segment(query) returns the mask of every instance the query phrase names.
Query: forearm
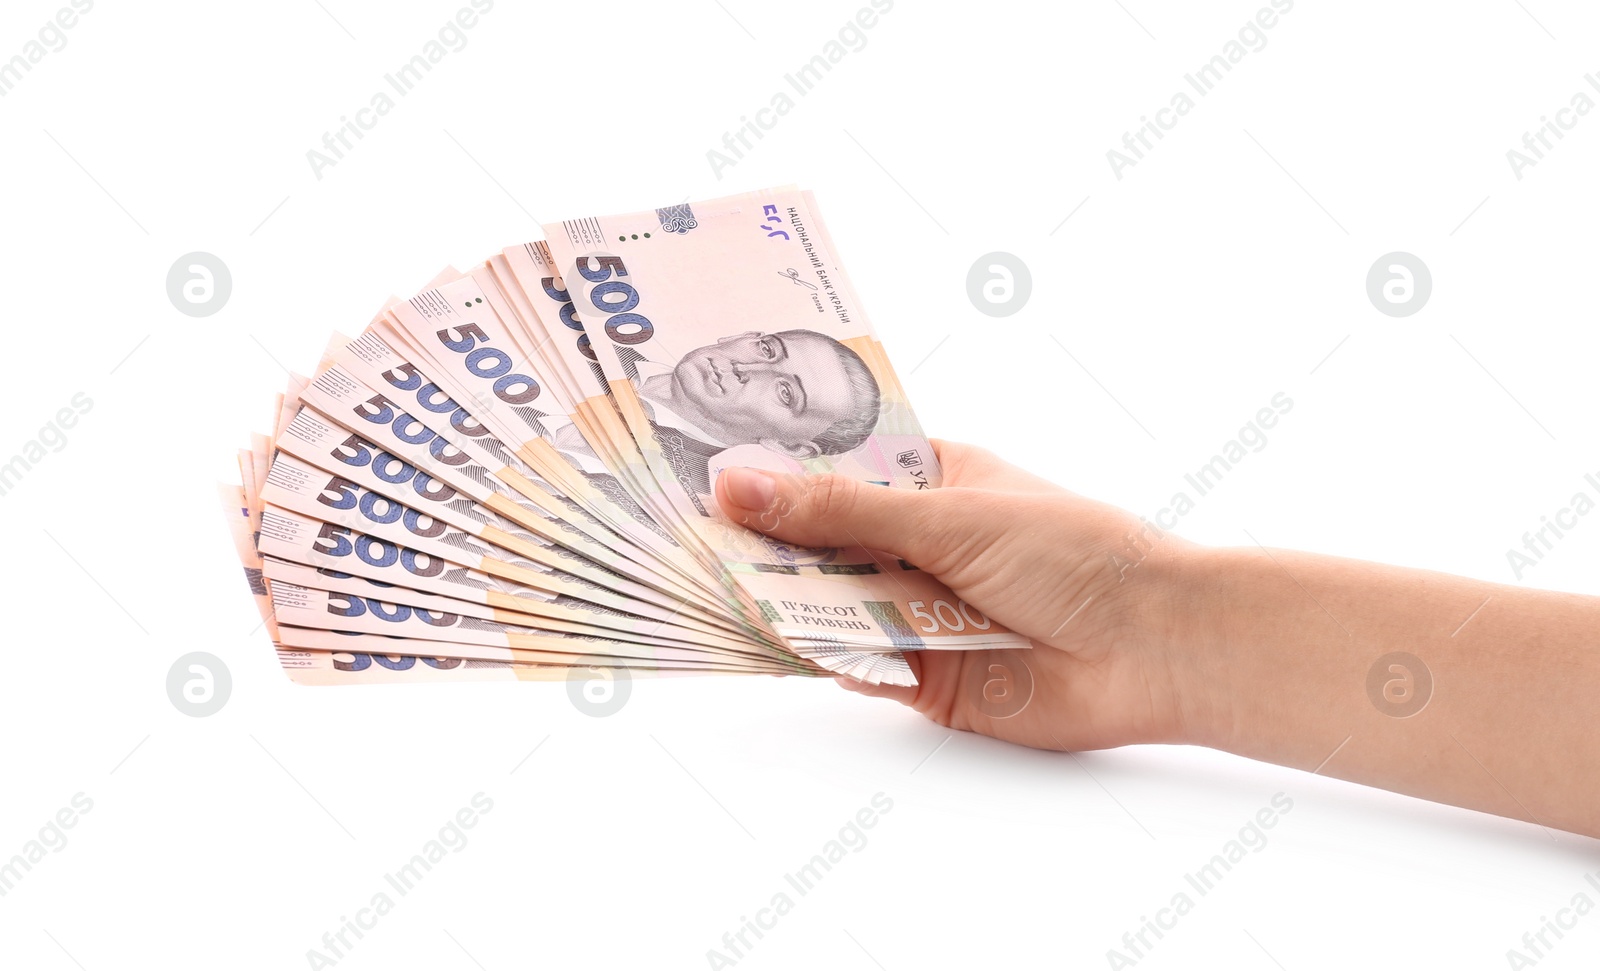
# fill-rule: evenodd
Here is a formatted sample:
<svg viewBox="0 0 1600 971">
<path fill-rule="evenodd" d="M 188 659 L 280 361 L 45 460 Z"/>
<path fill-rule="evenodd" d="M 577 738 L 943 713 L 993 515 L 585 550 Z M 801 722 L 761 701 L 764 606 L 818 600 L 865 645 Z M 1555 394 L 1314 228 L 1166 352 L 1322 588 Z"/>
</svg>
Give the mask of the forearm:
<svg viewBox="0 0 1600 971">
<path fill-rule="evenodd" d="M 1198 604 L 1184 648 L 1197 667 L 1198 741 L 1240 755 L 1561 829 L 1600 837 L 1600 599 L 1490 584 L 1437 573 L 1285 551 L 1250 548 L 1195 552 L 1184 601 Z M 1417 660 L 1400 659 L 1370 675 L 1380 658 L 1399 651 Z"/>
</svg>

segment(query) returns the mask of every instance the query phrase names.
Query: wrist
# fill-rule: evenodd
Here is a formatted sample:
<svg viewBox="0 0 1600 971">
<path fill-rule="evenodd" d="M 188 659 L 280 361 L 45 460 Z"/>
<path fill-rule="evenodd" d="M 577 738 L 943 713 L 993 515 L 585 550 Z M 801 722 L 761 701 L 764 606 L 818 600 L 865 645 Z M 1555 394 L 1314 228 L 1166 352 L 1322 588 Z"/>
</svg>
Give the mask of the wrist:
<svg viewBox="0 0 1600 971">
<path fill-rule="evenodd" d="M 1153 646 L 1166 665 L 1172 698 L 1173 722 L 1169 732 L 1172 742 L 1227 749 L 1234 734 L 1240 671 L 1230 662 L 1227 634 L 1231 598 L 1230 589 L 1238 571 L 1236 550 L 1184 544 L 1166 557 L 1159 578 L 1158 602 L 1151 605 Z"/>
</svg>

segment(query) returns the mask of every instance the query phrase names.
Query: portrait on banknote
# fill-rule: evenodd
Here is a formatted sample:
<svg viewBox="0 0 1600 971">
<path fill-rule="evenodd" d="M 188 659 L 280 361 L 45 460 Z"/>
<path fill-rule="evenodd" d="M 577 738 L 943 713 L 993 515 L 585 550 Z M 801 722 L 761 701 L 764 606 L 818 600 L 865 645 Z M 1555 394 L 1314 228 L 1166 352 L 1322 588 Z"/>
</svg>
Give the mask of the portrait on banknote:
<svg viewBox="0 0 1600 971">
<path fill-rule="evenodd" d="M 771 333 L 749 331 L 727 336 L 670 360 L 632 359 L 630 377 L 676 477 L 703 496 L 711 492 L 708 461 L 725 449 L 750 443 L 795 460 L 848 453 L 869 439 L 877 424 L 881 404 L 878 383 L 858 353 L 832 338 L 812 330 L 794 329 Z"/>
</svg>

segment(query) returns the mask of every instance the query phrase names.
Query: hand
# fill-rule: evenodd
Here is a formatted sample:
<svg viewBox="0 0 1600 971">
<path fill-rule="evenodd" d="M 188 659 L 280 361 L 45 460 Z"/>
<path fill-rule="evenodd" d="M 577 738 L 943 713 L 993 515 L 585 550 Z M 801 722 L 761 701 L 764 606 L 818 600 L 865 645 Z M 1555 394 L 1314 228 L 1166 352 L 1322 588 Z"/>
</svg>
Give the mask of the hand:
<svg viewBox="0 0 1600 971">
<path fill-rule="evenodd" d="M 717 482 L 717 498 L 726 514 L 783 541 L 810 546 L 864 546 L 897 555 L 939 577 L 963 599 L 1034 643 L 1033 650 L 907 653 L 920 684 L 910 687 L 843 686 L 901 701 L 943 725 L 1042 748 L 1093 749 L 1137 742 L 1199 743 L 1252 758 L 1600 837 L 1600 808 L 1593 791 L 1600 774 L 1600 738 L 1589 715 L 1600 692 L 1600 655 L 1593 638 L 1600 625 L 1600 598 L 1507 586 L 1411 569 L 1261 547 L 1210 549 L 1194 546 L 1118 509 L 1076 496 L 971 447 L 936 442 L 946 487 L 924 492 L 883 488 L 833 476 L 799 477 L 728 468 Z M 1014 714 L 984 701 L 984 683 L 998 677 L 1014 683 L 1025 666 L 1035 686 L 1027 704 Z M 1422 709 L 1398 713 L 1373 686 L 1398 670 L 1420 676 Z"/>
<path fill-rule="evenodd" d="M 781 476 L 750 469 L 726 469 L 716 482 L 716 500 L 730 518 L 786 542 L 818 547 L 863 546 L 899 556 L 936 576 L 967 602 L 1033 642 L 1033 651 L 908 651 L 907 658 L 920 683 L 913 687 L 869 686 L 843 678 L 839 684 L 862 693 L 896 699 L 943 725 L 1041 748 L 1079 750 L 1142 742 L 1198 741 L 1204 711 L 1192 696 L 1190 670 L 1197 661 L 1177 646 L 1175 619 L 1182 616 L 1172 582 L 1190 545 L 1121 510 L 1075 495 L 972 446 L 933 442 L 944 473 L 944 487 L 926 492 L 883 488 L 836 476 Z M 1002 718 L 985 713 L 1007 707 L 981 703 L 984 683 L 1004 678 L 1016 685 L 1019 665 L 1032 674 L 1033 694 L 1021 711 Z"/>
</svg>

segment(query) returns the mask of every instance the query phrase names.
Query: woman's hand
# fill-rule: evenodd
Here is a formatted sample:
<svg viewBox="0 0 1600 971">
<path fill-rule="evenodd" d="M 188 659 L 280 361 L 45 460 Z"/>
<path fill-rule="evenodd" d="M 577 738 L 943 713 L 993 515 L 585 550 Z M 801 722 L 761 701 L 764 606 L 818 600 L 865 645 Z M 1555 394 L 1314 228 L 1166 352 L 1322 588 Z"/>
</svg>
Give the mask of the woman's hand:
<svg viewBox="0 0 1600 971">
<path fill-rule="evenodd" d="M 813 546 L 862 546 L 894 553 L 939 577 L 961 597 L 1034 643 L 1033 651 L 924 651 L 907 654 L 920 682 L 916 687 L 846 687 L 897 699 L 944 725 L 1043 748 L 1088 749 L 1138 742 L 1193 742 L 1265 761 L 1600 837 L 1600 732 L 1594 731 L 1594 701 L 1600 697 L 1600 599 L 1501 585 L 1424 571 L 1260 547 L 1209 549 L 1187 544 L 1120 510 L 1073 495 L 971 447 L 937 443 L 947 487 L 925 492 L 886 489 L 836 477 L 778 477 L 730 468 L 719 478 L 717 496 L 725 511 L 784 541 Z M 1022 686 L 1024 667 L 1034 687 L 1020 711 L 985 697 L 985 688 Z"/>
<path fill-rule="evenodd" d="M 936 576 L 966 601 L 1033 642 L 1034 650 L 907 652 L 919 684 L 913 687 L 868 686 L 842 678 L 845 688 L 901 701 L 942 725 L 1042 748 L 1080 750 L 1140 742 L 1201 741 L 1212 713 L 1195 692 L 1198 659 L 1187 655 L 1174 618 L 1185 616 L 1175 581 L 1190 545 L 1119 509 L 1085 499 L 1023 471 L 976 447 L 935 441 L 945 486 L 929 491 L 888 489 L 837 476 L 779 476 L 747 469 L 728 469 L 717 479 L 717 500 L 729 517 L 786 542 L 819 547 L 862 546 L 894 554 Z M 984 692 L 1024 691 L 1031 679 L 1032 691 L 1020 710 Z"/>
</svg>

